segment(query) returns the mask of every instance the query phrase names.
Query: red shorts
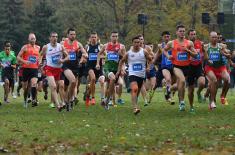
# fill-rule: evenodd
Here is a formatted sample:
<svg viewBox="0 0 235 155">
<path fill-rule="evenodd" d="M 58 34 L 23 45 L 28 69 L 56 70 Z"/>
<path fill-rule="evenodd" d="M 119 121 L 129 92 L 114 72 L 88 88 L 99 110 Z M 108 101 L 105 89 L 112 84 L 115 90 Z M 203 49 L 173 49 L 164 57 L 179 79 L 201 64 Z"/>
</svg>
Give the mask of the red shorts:
<svg viewBox="0 0 235 155">
<path fill-rule="evenodd" d="M 54 77 L 56 81 L 60 80 L 61 75 L 62 71 L 62 69 L 60 68 L 56 68 L 48 66 L 45 66 L 45 75 L 48 76 L 54 76 Z"/>
<path fill-rule="evenodd" d="M 206 74 L 211 71 L 214 73 L 217 79 L 221 79 L 221 75 L 223 71 L 226 71 L 227 73 L 227 69 L 226 66 L 222 66 L 218 68 L 213 67 L 206 65 L 205 68 L 205 72 Z"/>
</svg>

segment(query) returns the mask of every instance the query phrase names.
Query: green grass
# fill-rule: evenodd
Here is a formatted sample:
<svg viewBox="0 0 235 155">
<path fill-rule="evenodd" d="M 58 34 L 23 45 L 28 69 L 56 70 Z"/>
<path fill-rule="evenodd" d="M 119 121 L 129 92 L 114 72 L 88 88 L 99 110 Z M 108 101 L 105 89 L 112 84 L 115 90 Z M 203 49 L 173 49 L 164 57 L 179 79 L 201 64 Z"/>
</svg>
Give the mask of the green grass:
<svg viewBox="0 0 235 155">
<path fill-rule="evenodd" d="M 196 111 L 195 115 L 189 113 L 188 105 L 185 112 L 178 112 L 178 105 L 169 105 L 164 100 L 162 92 L 157 91 L 153 99 L 153 103 L 147 107 L 143 107 L 143 102 L 140 98 L 141 112 L 138 116 L 133 115 L 129 94 L 124 93 L 123 97 L 126 101 L 125 105 L 112 108 L 107 112 L 98 104 L 92 107 L 86 108 L 82 100 L 81 93 L 79 96 L 80 102 L 71 113 L 64 111 L 60 113 L 53 109 L 48 108 L 49 102 L 42 99 L 42 93 L 40 97 L 41 104 L 38 107 L 25 109 L 22 106 L 23 98 L 11 99 L 11 104 L 5 104 L 0 107 L 0 146 L 12 153 L 27 154 L 39 153 L 40 154 L 67 154 L 90 153 L 94 152 L 100 154 L 172 154 L 178 154 L 182 153 L 191 154 L 230 154 L 235 153 L 235 96 L 229 92 L 228 97 L 230 104 L 229 106 L 223 106 L 218 103 L 215 111 L 208 111 L 208 104 L 203 104 L 195 103 Z"/>
</svg>

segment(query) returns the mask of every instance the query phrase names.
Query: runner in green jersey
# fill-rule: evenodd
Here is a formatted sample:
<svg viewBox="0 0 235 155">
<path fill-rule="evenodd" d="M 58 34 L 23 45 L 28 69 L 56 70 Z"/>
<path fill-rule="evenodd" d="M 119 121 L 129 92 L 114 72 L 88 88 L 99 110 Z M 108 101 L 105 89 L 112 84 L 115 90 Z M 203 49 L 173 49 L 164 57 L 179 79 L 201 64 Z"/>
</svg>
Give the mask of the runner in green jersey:
<svg viewBox="0 0 235 155">
<path fill-rule="evenodd" d="M 5 42 L 4 49 L 4 51 L 0 52 L 0 65 L 2 69 L 2 80 L 4 83 L 4 102 L 9 104 L 8 97 L 10 91 L 10 87 L 13 82 L 14 84 L 14 70 L 16 67 L 16 58 L 13 51 L 12 53 L 11 50 L 11 46 L 6 43 L 8 42 Z"/>
</svg>

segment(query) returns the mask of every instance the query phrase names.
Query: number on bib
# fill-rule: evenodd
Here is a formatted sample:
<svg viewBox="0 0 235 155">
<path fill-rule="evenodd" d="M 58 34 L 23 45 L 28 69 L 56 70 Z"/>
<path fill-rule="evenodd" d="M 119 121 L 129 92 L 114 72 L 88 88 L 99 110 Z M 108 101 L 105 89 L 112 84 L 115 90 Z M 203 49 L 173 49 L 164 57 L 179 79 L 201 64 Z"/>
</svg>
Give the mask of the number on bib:
<svg viewBox="0 0 235 155">
<path fill-rule="evenodd" d="M 93 61 L 97 60 L 97 53 L 89 53 L 89 60 Z"/>
<path fill-rule="evenodd" d="M 141 71 L 143 68 L 142 64 L 133 64 L 133 71 Z"/>
<path fill-rule="evenodd" d="M 29 56 L 29 60 L 27 60 L 34 64 L 35 62 L 36 64 L 37 58 L 34 56 Z"/>
<path fill-rule="evenodd" d="M 178 52 L 177 56 L 177 60 L 180 61 L 186 61 L 188 59 L 188 55 L 187 52 Z"/>
<path fill-rule="evenodd" d="M 61 57 L 60 55 L 55 55 L 51 57 L 52 59 L 52 63 L 54 64 L 58 64 L 58 62 Z"/>
<path fill-rule="evenodd" d="M 76 52 L 70 52 L 69 55 L 69 60 L 76 60 Z"/>
<path fill-rule="evenodd" d="M 119 59 L 119 55 L 116 53 L 108 53 L 107 55 L 107 59 L 113 61 L 118 61 Z"/>
<path fill-rule="evenodd" d="M 218 52 L 214 53 L 210 53 L 209 58 L 210 60 L 215 61 L 219 61 L 220 59 L 220 53 L 216 53 Z"/>
</svg>

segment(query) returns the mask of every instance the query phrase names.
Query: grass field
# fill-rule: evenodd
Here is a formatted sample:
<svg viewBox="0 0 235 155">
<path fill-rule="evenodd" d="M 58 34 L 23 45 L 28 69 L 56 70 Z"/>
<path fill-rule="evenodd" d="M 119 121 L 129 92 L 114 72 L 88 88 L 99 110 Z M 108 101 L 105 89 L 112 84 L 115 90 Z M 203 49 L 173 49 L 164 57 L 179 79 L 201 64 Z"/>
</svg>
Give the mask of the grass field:
<svg viewBox="0 0 235 155">
<path fill-rule="evenodd" d="M 132 114 L 129 94 L 124 93 L 123 97 L 126 101 L 125 105 L 119 106 L 106 111 L 99 105 L 86 108 L 82 100 L 81 93 L 79 96 L 80 102 L 71 113 L 64 111 L 60 113 L 55 110 L 48 107 L 48 101 L 44 101 L 41 94 L 40 99 L 41 104 L 35 108 L 29 107 L 27 110 L 22 107 L 23 98 L 12 99 L 10 104 L 3 104 L 0 108 L 0 154 L 5 152 L 21 154 L 84 154 L 88 153 L 107 154 L 203 154 L 235 154 L 235 94 L 229 93 L 228 97 L 230 104 L 229 106 L 223 106 L 217 103 L 217 109 L 211 112 L 206 104 L 195 103 L 196 109 L 196 114 L 189 114 L 187 105 L 187 111 L 183 112 L 178 112 L 178 105 L 169 105 L 164 100 L 162 92 L 158 91 L 155 94 L 152 104 L 147 107 L 143 107 L 142 99 L 140 99 L 141 107 L 141 113 L 136 116 Z"/>
</svg>

